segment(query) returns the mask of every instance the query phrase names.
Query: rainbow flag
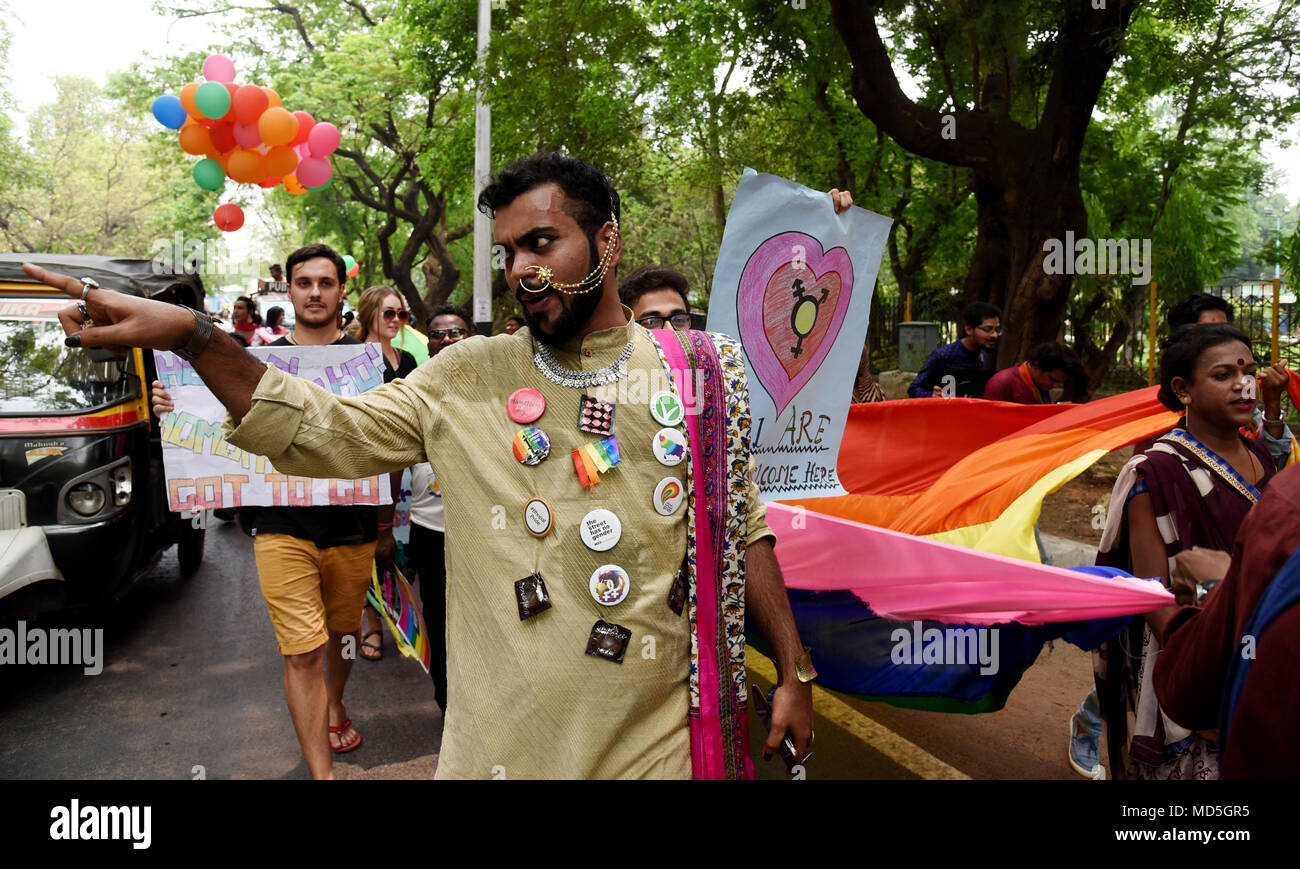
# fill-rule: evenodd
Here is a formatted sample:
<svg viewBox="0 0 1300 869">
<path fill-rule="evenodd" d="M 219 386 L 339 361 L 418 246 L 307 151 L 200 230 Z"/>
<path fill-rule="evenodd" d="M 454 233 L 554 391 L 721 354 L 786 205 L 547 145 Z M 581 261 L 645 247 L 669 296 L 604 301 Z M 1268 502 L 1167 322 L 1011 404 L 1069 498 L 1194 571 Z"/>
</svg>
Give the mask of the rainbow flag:
<svg viewBox="0 0 1300 869">
<path fill-rule="evenodd" d="M 981 712 L 998 710 L 1047 640 L 1061 638 L 1092 649 L 1121 629 L 1133 615 L 1173 603 L 1171 595 L 1158 584 L 1104 570 L 1067 571 L 1042 565 L 1032 530 L 1044 499 L 1110 451 L 1166 432 L 1178 419 L 1156 401 L 1154 386 L 1082 405 L 1022 405 L 970 399 L 920 399 L 853 405 L 838 459 L 838 474 L 849 495 L 769 504 L 768 519 L 778 538 L 776 549 L 802 639 L 811 647 L 824 686 L 901 706 L 945 711 Z M 993 673 L 975 662 L 899 666 L 894 655 L 900 630 L 981 629 L 996 625 L 1000 656 Z M 750 637 L 762 651 L 763 640 L 751 631 Z"/>
<path fill-rule="evenodd" d="M 413 591 L 404 576 L 397 569 L 379 571 L 372 561 L 372 584 L 367 593 L 367 601 L 381 614 L 402 656 L 416 659 L 427 674 L 430 668 L 431 652 L 427 632 L 420 609 L 416 602 Z"/>
<path fill-rule="evenodd" d="M 585 489 L 600 483 L 600 473 L 607 472 L 621 461 L 617 436 L 611 435 L 598 441 L 576 448 L 572 452 L 572 457 L 579 480 Z"/>
</svg>

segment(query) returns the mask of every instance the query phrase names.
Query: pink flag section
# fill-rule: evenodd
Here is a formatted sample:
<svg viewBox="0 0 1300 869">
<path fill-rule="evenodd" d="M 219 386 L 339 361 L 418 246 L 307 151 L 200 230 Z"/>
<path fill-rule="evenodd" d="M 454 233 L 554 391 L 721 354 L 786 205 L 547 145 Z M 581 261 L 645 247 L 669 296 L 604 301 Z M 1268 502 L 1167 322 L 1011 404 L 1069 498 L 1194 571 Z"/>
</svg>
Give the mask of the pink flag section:
<svg viewBox="0 0 1300 869">
<path fill-rule="evenodd" d="M 1012 622 L 1035 624 L 1101 619 L 1138 614 L 1174 604 L 1174 597 L 1158 583 L 1133 578 L 1105 578 L 972 550 L 772 502 L 768 504 L 767 521 L 777 537 L 776 552 L 787 588 L 816 591 L 851 591 L 877 614 L 898 621 L 929 619 L 952 624 L 988 624 Z"/>
</svg>

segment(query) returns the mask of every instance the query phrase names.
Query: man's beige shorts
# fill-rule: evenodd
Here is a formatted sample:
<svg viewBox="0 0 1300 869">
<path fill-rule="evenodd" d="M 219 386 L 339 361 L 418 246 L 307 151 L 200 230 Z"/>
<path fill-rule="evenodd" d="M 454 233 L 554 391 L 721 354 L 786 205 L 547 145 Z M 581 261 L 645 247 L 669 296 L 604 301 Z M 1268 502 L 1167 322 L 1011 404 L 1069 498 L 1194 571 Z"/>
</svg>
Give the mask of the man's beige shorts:
<svg viewBox="0 0 1300 869">
<path fill-rule="evenodd" d="M 370 585 L 375 542 L 320 549 L 313 542 L 282 534 L 259 534 L 254 536 L 254 551 L 259 580 L 282 655 L 297 655 L 312 651 L 328 642 L 328 632 L 353 633 L 360 628 L 366 591 Z"/>
</svg>

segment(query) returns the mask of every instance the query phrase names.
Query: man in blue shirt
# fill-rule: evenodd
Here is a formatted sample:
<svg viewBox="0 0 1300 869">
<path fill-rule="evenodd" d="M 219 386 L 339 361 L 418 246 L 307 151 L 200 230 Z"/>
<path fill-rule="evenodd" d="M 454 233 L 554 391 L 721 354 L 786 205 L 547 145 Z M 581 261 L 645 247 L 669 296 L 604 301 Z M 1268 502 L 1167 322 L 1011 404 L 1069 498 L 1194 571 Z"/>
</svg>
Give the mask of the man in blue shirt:
<svg viewBox="0 0 1300 869">
<path fill-rule="evenodd" d="M 943 376 L 951 369 L 973 369 L 983 372 L 992 372 L 994 362 L 993 353 L 1000 335 L 1000 310 L 994 305 L 984 302 L 973 302 L 963 310 L 964 338 L 938 348 L 929 355 L 908 390 L 908 396 L 912 398 L 939 397 L 943 394 L 941 384 Z M 980 397 L 987 378 L 976 380 L 974 387 L 959 392 L 966 397 Z"/>
</svg>

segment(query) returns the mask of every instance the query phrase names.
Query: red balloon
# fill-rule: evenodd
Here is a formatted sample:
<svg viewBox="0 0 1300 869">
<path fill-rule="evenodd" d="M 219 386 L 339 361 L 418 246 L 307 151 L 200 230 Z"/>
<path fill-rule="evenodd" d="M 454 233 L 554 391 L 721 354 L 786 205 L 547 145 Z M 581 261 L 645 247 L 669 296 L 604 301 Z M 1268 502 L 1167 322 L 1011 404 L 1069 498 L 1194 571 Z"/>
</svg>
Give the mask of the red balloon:
<svg viewBox="0 0 1300 869">
<path fill-rule="evenodd" d="M 235 110 L 237 122 L 247 127 L 256 127 L 257 120 L 269 104 L 269 98 L 263 89 L 255 85 L 247 84 L 239 87 L 236 91 L 232 100 Z"/>
<path fill-rule="evenodd" d="M 217 149 L 223 153 L 227 152 L 237 147 L 238 143 L 234 136 L 232 124 L 223 123 L 213 124 L 210 132 L 210 136 L 212 143 Z"/>
<path fill-rule="evenodd" d="M 238 205 L 231 203 L 227 203 L 217 207 L 214 213 L 214 221 L 217 227 L 223 231 L 229 232 L 239 230 L 244 223 L 244 213 Z"/>
<path fill-rule="evenodd" d="M 262 142 L 256 125 L 248 126 L 236 121 L 232 129 L 233 135 L 235 140 L 239 146 L 248 149 L 256 149 Z"/>
<path fill-rule="evenodd" d="M 278 186 L 283 179 L 279 177 L 268 177 L 259 182 L 260 187 L 269 189 Z"/>
<path fill-rule="evenodd" d="M 292 113 L 299 123 L 297 135 L 287 144 L 294 146 L 303 145 L 307 142 L 308 136 L 315 122 L 311 115 L 307 112 L 299 110 Z M 300 154 L 300 156 L 309 156 L 309 154 Z"/>
</svg>

